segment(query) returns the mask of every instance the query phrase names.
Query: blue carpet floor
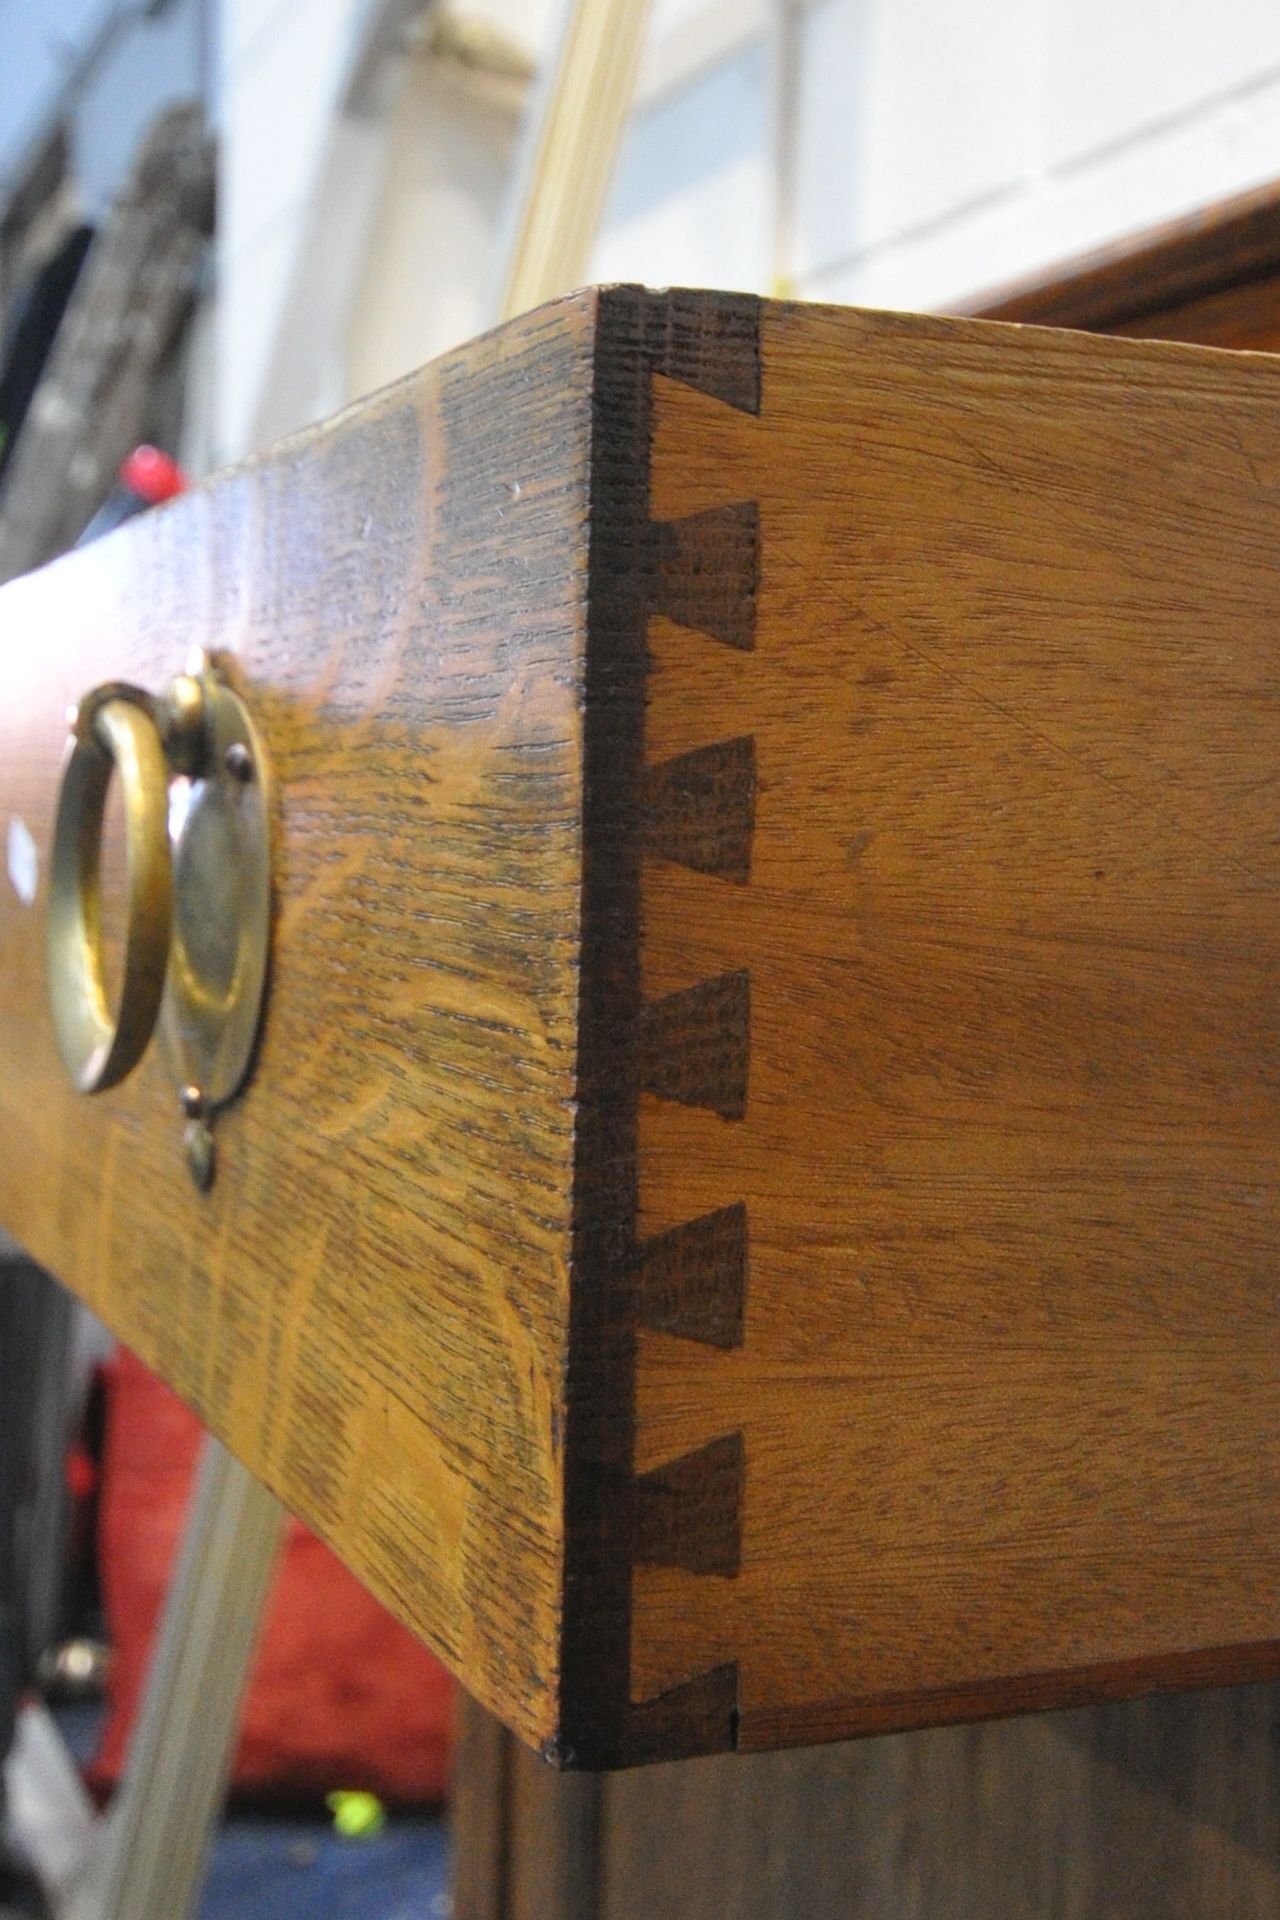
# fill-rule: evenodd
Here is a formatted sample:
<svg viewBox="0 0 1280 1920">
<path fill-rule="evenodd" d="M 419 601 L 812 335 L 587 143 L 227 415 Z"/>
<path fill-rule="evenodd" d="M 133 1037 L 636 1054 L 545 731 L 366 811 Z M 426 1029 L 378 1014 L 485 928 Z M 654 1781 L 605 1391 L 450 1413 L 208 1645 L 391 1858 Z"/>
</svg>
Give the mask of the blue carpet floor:
<svg viewBox="0 0 1280 1920">
<path fill-rule="evenodd" d="M 364 1840 L 341 1839 L 328 1822 L 237 1815 L 226 1822 L 219 1836 L 199 1912 L 199 1920 L 449 1920 L 447 1831 L 443 1819 L 392 1817 L 380 1836 Z"/>
<path fill-rule="evenodd" d="M 374 1838 L 356 1840 L 340 1838 L 327 1816 L 284 1818 L 235 1813 L 225 1821 L 215 1845 L 210 1872 L 198 1911 L 198 1920 L 447 1920 L 450 1914 L 447 1824 L 442 1816 L 390 1816 L 384 1830 Z M 99 1739 L 103 1709 L 96 1706 L 57 1708 L 56 1716 L 63 1738 L 77 1761 L 86 1764 Z"/>
</svg>

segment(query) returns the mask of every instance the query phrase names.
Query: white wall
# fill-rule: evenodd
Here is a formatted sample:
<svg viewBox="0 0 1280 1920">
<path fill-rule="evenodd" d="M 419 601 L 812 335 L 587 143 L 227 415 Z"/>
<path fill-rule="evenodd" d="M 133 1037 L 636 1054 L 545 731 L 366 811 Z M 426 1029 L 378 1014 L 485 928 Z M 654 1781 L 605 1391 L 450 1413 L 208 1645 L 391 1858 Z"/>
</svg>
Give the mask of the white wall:
<svg viewBox="0 0 1280 1920">
<path fill-rule="evenodd" d="M 324 163 L 329 130 L 349 71 L 364 0 L 223 0 L 219 53 L 220 161 L 218 221 L 218 283 L 216 445 L 221 460 L 238 457 L 259 442 L 258 419 L 265 401 L 274 343 L 306 233 L 311 195 Z"/>
<path fill-rule="evenodd" d="M 592 277 L 711 284 L 870 304 L 936 307 L 1280 176 L 1280 0 L 961 0 L 655 0 L 645 67 Z M 253 440 L 272 363 L 274 332 L 314 220 L 329 127 L 372 0 L 223 0 L 222 452 L 233 455 Z M 399 273 L 418 278 L 412 298 L 376 301 L 376 352 L 363 335 L 347 372 L 411 363 L 443 343 L 426 318 L 423 224 L 382 192 L 361 269 L 389 285 Z M 546 37 L 547 0 L 473 0 L 474 7 L 534 43 Z M 435 257 L 440 302 L 463 314 L 471 282 L 445 250 Z M 424 208 L 424 173 L 405 159 L 403 110 L 397 136 L 404 190 Z M 432 140 L 430 88 L 418 91 L 424 160 Z M 464 193 L 463 212 L 482 242 L 491 222 Z"/>
<path fill-rule="evenodd" d="M 495 280 L 494 263 L 521 126 L 523 86 L 495 84 L 425 50 L 411 61 L 388 128 L 382 181 L 369 206 L 360 272 L 344 334 L 346 397 L 354 397 L 385 384 L 491 325 Z"/>
<path fill-rule="evenodd" d="M 606 272 L 658 282 L 694 274 L 699 230 L 715 229 L 709 252 L 721 283 L 825 299 L 906 307 L 938 307 L 1280 175 L 1280 6 L 1273 0 L 924 0 L 797 0 L 773 10 L 743 46 L 741 0 L 660 0 L 658 26 L 668 37 L 667 79 L 634 122 L 598 264 Z M 692 71 L 679 70 L 680 39 L 703 50 Z M 683 183 L 659 195 L 650 163 L 661 154 L 661 177 Z M 709 22 L 729 43 L 707 62 Z M 730 69 L 741 79 L 732 93 L 723 82 Z"/>
</svg>

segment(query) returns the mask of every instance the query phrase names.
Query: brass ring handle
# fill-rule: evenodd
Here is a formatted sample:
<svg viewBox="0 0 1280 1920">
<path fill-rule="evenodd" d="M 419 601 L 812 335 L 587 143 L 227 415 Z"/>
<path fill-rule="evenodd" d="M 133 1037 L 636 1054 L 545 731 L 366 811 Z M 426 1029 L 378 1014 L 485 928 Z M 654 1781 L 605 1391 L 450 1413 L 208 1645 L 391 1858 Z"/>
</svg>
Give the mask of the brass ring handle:
<svg viewBox="0 0 1280 1920">
<path fill-rule="evenodd" d="M 138 688 L 114 682 L 99 688 L 79 705 L 58 799 L 47 912 L 49 990 L 58 1049 L 76 1089 L 89 1094 L 118 1083 L 141 1058 L 155 1026 L 164 988 L 170 941 L 172 882 L 168 816 L 168 768 L 154 700 Z M 125 813 L 127 921 L 120 1005 L 114 1016 L 108 1004 L 102 964 L 100 897 L 100 848 L 105 802 L 113 767 L 120 781 Z"/>
</svg>

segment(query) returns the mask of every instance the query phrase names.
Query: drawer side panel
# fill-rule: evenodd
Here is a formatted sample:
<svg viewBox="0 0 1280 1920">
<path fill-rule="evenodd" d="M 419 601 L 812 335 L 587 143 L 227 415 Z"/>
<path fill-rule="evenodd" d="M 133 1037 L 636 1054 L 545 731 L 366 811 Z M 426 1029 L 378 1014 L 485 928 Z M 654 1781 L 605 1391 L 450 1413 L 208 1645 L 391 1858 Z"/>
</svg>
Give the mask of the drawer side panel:
<svg viewBox="0 0 1280 1920">
<path fill-rule="evenodd" d="M 724 1551 L 725 1513 L 705 1492 L 706 1551 L 642 1541 L 631 1592 L 630 1695 L 643 1703 L 736 1662 L 739 1745 L 777 1744 L 1277 1670 L 1280 1464 L 1280 914 L 1276 637 L 1280 630 L 1280 365 L 1267 358 L 944 321 L 765 304 L 758 415 L 655 373 L 648 509 L 667 555 L 696 527 L 758 527 L 759 577 L 749 646 L 740 620 L 702 620 L 664 583 L 649 609 L 645 758 L 650 792 L 682 791 L 700 820 L 648 829 L 641 885 L 643 1031 L 685 1025 L 683 1045 L 641 1086 L 637 1128 L 638 1237 L 666 1271 L 673 1245 L 720 1247 L 719 1286 L 732 1259 L 741 1337 L 707 1341 L 668 1278 L 637 1335 L 634 1471 L 670 1509 L 700 1461 L 727 1487 L 723 1436 L 740 1434 L 740 1551 Z M 755 780 L 749 847 L 743 833 L 741 769 Z"/>
</svg>

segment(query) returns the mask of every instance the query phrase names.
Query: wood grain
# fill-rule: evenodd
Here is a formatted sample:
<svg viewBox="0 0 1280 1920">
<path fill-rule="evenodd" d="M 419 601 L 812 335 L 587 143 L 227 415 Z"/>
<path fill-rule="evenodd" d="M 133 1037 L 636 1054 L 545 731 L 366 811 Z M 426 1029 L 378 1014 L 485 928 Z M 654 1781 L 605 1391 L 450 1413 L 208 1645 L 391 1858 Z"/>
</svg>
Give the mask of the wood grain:
<svg viewBox="0 0 1280 1920">
<path fill-rule="evenodd" d="M 741 608 L 741 588 L 726 597 L 718 567 L 704 567 L 706 540 L 661 541 L 651 513 L 649 459 L 656 382 L 666 378 L 718 408 L 751 415 L 760 404 L 759 303 L 750 297 L 616 288 L 599 295 L 592 419 L 591 528 L 583 781 L 582 917 L 574 1222 L 564 1464 L 565 1612 L 561 1663 L 562 1727 L 547 1755 L 561 1765 L 599 1767 L 727 1748 L 734 1740 L 736 1681 L 731 1663 L 719 1663 L 646 1701 L 632 1701 L 631 1610 L 639 1510 L 634 1431 L 636 1342 L 643 1313 L 643 1254 L 637 1232 L 637 1115 L 646 1073 L 674 1092 L 740 1100 L 745 1031 L 739 982 L 722 999 L 736 1017 L 730 1038 L 704 1017 L 697 1085 L 683 1053 L 693 1002 L 647 1014 L 641 998 L 641 880 L 646 839 L 644 730 L 650 605 L 656 592 L 670 593 L 695 614 L 703 594 L 723 627 L 724 608 Z M 744 542 L 739 520 L 731 551 L 754 569 L 755 535 Z M 713 551 L 724 554 L 724 522 L 712 522 Z M 669 794 L 659 798 L 660 818 L 670 824 Z M 735 610 L 731 631 L 740 638 L 746 627 Z M 723 1004 L 713 997 L 700 1008 L 704 1016 Z"/>
<path fill-rule="evenodd" d="M 749 879 L 755 796 L 754 740 L 747 737 L 699 747 L 646 769 L 643 809 L 646 852 L 743 884 Z"/>
<path fill-rule="evenodd" d="M 745 1456 L 739 1575 L 642 1564 L 632 1588 L 632 1695 L 647 1700 L 714 1664 L 738 1663 L 738 1743 L 754 1747 L 1274 1671 L 1278 1557 L 1268 1521 L 1280 1484 L 1277 1296 L 1268 1278 L 1277 1224 L 1274 634 L 1280 602 L 1271 482 L 1280 472 L 1280 369 L 1264 360 L 933 321 L 765 306 L 759 416 L 735 412 L 660 374 L 655 381 L 650 512 L 675 525 L 747 498 L 758 504 L 760 558 L 752 653 L 717 646 L 660 600 L 651 619 L 646 758 L 657 766 L 726 738 L 754 741 L 756 796 L 748 886 L 650 854 L 642 882 L 644 1034 L 681 1032 L 666 1079 L 645 1066 L 638 1139 L 642 1237 L 742 1204 L 751 1242 L 744 1342 L 724 1352 L 646 1326 L 638 1341 L 635 1464 L 647 1476 L 741 1431 Z M 705 1016 L 728 980 L 741 981 L 747 1031 L 721 1014 L 718 1054 Z M 747 1039 L 736 1103 L 712 1096 L 712 1068 Z"/>
<path fill-rule="evenodd" d="M 1128 1702 L 969 1727 L 950 1727 L 787 1753 L 727 1756 L 619 1774 L 599 1782 L 546 1774 L 535 1817 L 525 1795 L 519 1821 L 482 1739 L 469 1737 L 458 1758 L 470 1794 L 483 1781 L 517 1839 L 504 1855 L 508 1897 L 491 1907 L 471 1898 L 471 1879 L 455 1887 L 456 1920 L 512 1920 L 535 1911 L 544 1920 L 853 1920 L 1143 1920 L 1272 1920 L 1280 1901 L 1280 1772 L 1274 1689 L 1256 1686 Z M 542 1863 L 562 1860 L 571 1836 L 575 1872 L 558 1876 L 573 1898 L 557 1899 Z M 600 1790 L 589 1826 L 575 1818 L 584 1783 Z M 520 1901 L 526 1886 L 538 1887 L 539 1905 Z"/>
<path fill-rule="evenodd" d="M 221 1128 L 222 1170 L 207 1201 L 185 1181 L 173 1094 L 156 1062 L 102 1103 L 63 1093 L 43 1004 L 42 915 L 8 889 L 0 913 L 0 1220 L 84 1295 L 522 1736 L 568 1767 L 800 1741 L 1279 1671 L 1273 1514 L 1280 1478 L 1277 1235 L 1276 623 L 1280 368 L 1261 357 L 624 287 L 580 296 L 503 331 L 172 509 L 5 592 L 9 631 L 40 637 L 6 656 L 0 712 L 0 812 L 46 846 L 67 701 L 108 675 L 162 683 L 195 641 L 225 652 L 262 721 L 279 781 L 278 907 L 270 1014 L 255 1083 Z"/>
<path fill-rule="evenodd" d="M 458 1920 L 505 1920 L 511 1856 L 509 1811 L 512 1759 L 521 1751 L 502 1723 L 463 1692 L 458 1693 L 453 1762 L 449 1798 L 451 1903 Z M 580 1776 L 549 1775 L 560 1786 L 572 1786 Z"/>
<path fill-rule="evenodd" d="M 741 1203 L 720 1209 L 654 1236 L 638 1250 L 639 1283 L 637 1309 L 642 1326 L 729 1349 L 740 1345 L 743 1337 L 748 1261 L 748 1227 L 746 1207 Z"/>
<path fill-rule="evenodd" d="M 247 1096 L 218 1122 L 220 1173 L 208 1197 L 197 1195 L 182 1163 L 178 1103 L 155 1052 L 121 1089 L 90 1102 L 73 1096 L 56 1061 L 45 1003 L 43 891 L 28 908 L 6 879 L 0 891 L 0 1216 L 26 1248 L 79 1292 L 480 1696 L 535 1743 L 556 1729 L 562 1570 L 560 1408 L 571 1237 L 581 811 L 581 736 L 593 299 L 584 295 L 452 356 L 358 410 L 3 592 L 5 649 L 0 707 L 0 831 L 25 822 L 45 872 L 67 704 L 103 678 L 126 677 L 158 689 L 197 643 L 226 654 L 265 735 L 280 797 L 273 972 L 261 1055 Z"/>
<path fill-rule="evenodd" d="M 594 1775 L 556 1773 L 514 1740 L 493 1717 L 463 1695 L 460 1704 L 454 1787 L 450 1803 L 452 1838 L 452 1910 L 460 1920 L 598 1920 L 598 1866 L 603 1780 Z"/>
<path fill-rule="evenodd" d="M 635 1553 L 637 1564 L 678 1568 L 694 1574 L 715 1574 L 732 1580 L 741 1570 L 741 1510 L 745 1461 L 741 1433 L 730 1433 L 673 1460 L 668 1460 L 639 1475 Z"/>
<path fill-rule="evenodd" d="M 750 977 L 746 969 L 736 969 L 696 983 L 650 1001 L 643 1010 L 639 1032 L 641 1082 L 644 1092 L 732 1120 L 742 1118 L 747 1104 L 750 1022 Z"/>
<path fill-rule="evenodd" d="M 591 1832 L 576 1831 L 575 1891 L 592 1890 L 589 1905 L 540 1904 L 545 1920 L 769 1920 L 799 1912 L 818 1920 L 953 1919 L 1080 1920 L 1270 1920 L 1280 1906 L 1280 1766 L 1276 1687 L 1240 1687 L 1125 1702 L 966 1727 L 886 1736 L 841 1747 L 706 1760 L 621 1775 L 608 1781 Z M 513 1888 L 539 1878 L 539 1860 L 560 1854 L 575 1777 L 549 1781 L 539 1820 L 525 1826 L 505 1865 Z M 1280 329 L 1280 289 L 1262 279 L 1241 289 L 1239 307 L 1228 283 L 1213 317 L 1225 346 L 1248 347 L 1255 339 L 1232 329 L 1232 311 Z M 488 1805 L 503 1794 L 481 1741 L 472 1739 L 459 1751 L 459 1775 Z M 1135 251 L 1131 277 L 1140 297 L 1148 267 L 1154 287 L 1152 331 L 1169 327 L 1158 247 Z M 1095 304 L 1087 281 L 1068 322 L 1105 330 L 1115 317 L 1106 285 Z M 506 1909 L 473 1906 L 462 1884 L 455 1889 L 458 1920 L 498 1920 Z M 477 1829 L 464 1808 L 455 1812 L 455 1830 L 469 1843 Z M 666 1265 L 680 1230 L 649 1242 Z M 742 1206 L 741 1277 L 746 1280 L 746 1209 Z M 1207 219 L 1205 255 L 1219 224 Z"/>
<path fill-rule="evenodd" d="M 657 519 L 651 523 L 653 576 L 649 588 L 649 609 L 683 625 L 706 633 L 737 651 L 751 651 L 754 645 L 755 609 L 758 580 L 758 515 L 755 501 L 734 502 L 670 520 Z"/>
<path fill-rule="evenodd" d="M 601 1894 L 591 1920 L 777 1920 L 799 1914 L 825 1920 L 1091 1920 L 1271 1920 L 1280 1898 L 1276 1836 L 1280 1802 L 1273 1695 L 1264 1687 L 1149 1700 L 981 1726 L 942 1729 L 784 1754 L 739 1756 L 616 1776 L 606 1782 L 595 1875 Z"/>
</svg>

